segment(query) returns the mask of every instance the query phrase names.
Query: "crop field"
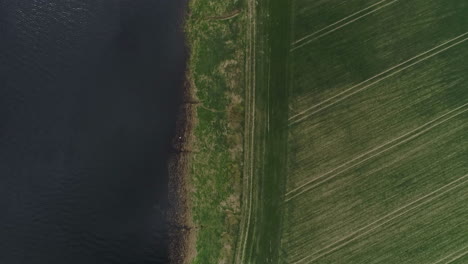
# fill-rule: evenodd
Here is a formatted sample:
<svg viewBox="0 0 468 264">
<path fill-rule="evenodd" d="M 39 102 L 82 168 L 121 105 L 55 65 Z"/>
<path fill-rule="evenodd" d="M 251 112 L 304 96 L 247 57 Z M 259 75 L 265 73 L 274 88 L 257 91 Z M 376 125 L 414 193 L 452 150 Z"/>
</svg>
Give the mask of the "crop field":
<svg viewBox="0 0 468 264">
<path fill-rule="evenodd" d="M 236 251 L 236 263 L 435 263 L 468 263 L 468 2 L 464 0 L 347 0 L 292 0 L 266 0 L 251 4 L 248 38 L 252 46 L 246 57 L 252 72 L 246 98 L 246 127 L 245 160 L 241 224 Z"/>
<path fill-rule="evenodd" d="M 316 1 L 294 0 L 291 23 L 290 69 L 287 184 L 284 199 L 284 220 L 282 228 L 282 247 L 286 263 L 447 263 L 468 252 L 468 14 L 468 2 L 461 0 Z"/>
</svg>

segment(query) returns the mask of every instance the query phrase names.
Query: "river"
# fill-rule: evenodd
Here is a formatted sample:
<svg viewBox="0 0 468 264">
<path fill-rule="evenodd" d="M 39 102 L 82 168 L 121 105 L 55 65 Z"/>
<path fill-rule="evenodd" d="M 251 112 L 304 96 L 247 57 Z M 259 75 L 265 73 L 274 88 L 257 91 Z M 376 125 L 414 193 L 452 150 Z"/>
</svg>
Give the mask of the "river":
<svg viewBox="0 0 468 264">
<path fill-rule="evenodd" d="M 167 161 L 185 74 L 186 56 L 182 27 L 185 5 L 185 0 L 70 0 L 64 1 L 42 0 L 0 0 L 0 264 L 46 264 L 167 263 L 168 242 L 165 215 L 168 206 L 167 195 Z"/>
</svg>

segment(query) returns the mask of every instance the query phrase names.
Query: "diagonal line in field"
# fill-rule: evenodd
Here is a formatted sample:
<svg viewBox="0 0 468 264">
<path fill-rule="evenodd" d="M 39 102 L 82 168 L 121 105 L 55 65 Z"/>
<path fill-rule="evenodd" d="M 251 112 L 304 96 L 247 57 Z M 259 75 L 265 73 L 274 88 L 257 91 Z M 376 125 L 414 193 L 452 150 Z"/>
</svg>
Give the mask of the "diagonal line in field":
<svg viewBox="0 0 468 264">
<path fill-rule="evenodd" d="M 467 248 L 468 250 L 468 246 L 465 247 L 454 252 L 431 264 L 439 264 L 447 260 L 450 259 L 449 261 L 444 263 L 446 264 L 450 263 L 462 257 L 468 253 Z M 461 254 L 458 254 L 459 253 L 462 251 L 465 251 Z M 457 253 L 458 255 L 456 255 Z M 453 256 L 454 258 L 452 258 Z"/>
<path fill-rule="evenodd" d="M 297 261 L 293 262 L 293 264 L 297 264 L 306 260 L 310 263 L 345 246 L 355 240 L 390 222 L 395 219 L 423 205 L 428 203 L 462 185 L 468 182 L 467 180 L 468 174 L 467 174 L 423 196 L 399 208 L 388 214 L 365 226 L 319 250 Z M 447 187 L 451 188 L 446 189 Z M 318 256 L 313 257 L 314 255 Z"/>
<path fill-rule="evenodd" d="M 289 126 L 299 122 L 312 115 L 338 103 L 345 99 L 370 87 L 411 67 L 437 55 L 468 40 L 468 38 L 463 39 L 435 52 L 434 51 L 440 48 L 465 36 L 468 35 L 468 32 L 466 32 L 433 48 L 407 60 L 384 71 L 370 78 L 347 89 L 327 99 L 320 103 L 302 111 L 289 118 Z M 406 66 L 406 64 L 427 54 L 429 55 L 418 60 Z M 362 87 L 361 86 L 373 80 L 376 80 Z M 333 101 L 334 99 L 342 95 L 344 96 Z M 311 111 L 319 107 L 321 107 L 315 111 Z M 377 78 L 383 75 L 384 75 L 382 78 Z M 391 74 L 385 75 L 390 72 Z M 356 88 L 360 88 L 356 90 Z M 393 72 L 391 71 L 396 70 Z M 348 94 L 346 93 L 351 92 Z"/>
<path fill-rule="evenodd" d="M 305 183 L 286 193 L 286 197 L 285 202 L 289 202 L 291 200 L 323 183 L 332 179 L 344 172 L 355 167 L 392 149 L 412 140 L 438 126 L 467 111 L 468 102 L 462 105 L 408 132 L 384 144 L 374 148 L 343 164 Z M 457 112 L 451 116 L 447 116 L 455 112 Z M 464 109 L 458 113 L 460 109 Z M 357 162 L 353 164 L 356 160 Z M 379 152 L 374 153 L 375 151 Z M 369 154 L 373 155 L 368 156 Z"/>
<path fill-rule="evenodd" d="M 346 23 L 334 28 L 311 39 L 305 42 L 290 49 L 290 53 L 314 41 L 334 32 L 352 23 L 370 15 L 385 7 L 386 7 L 399 1 L 400 0 L 394 0 L 384 5 L 369 12 L 349 21 Z"/>
<path fill-rule="evenodd" d="M 371 8 L 384 2 L 386 2 L 389 0 L 382 0 L 365 8 L 358 11 L 346 17 L 327 26 L 319 30 L 305 36 L 293 42 L 292 45 L 294 45 L 301 42 L 326 30 L 334 26 L 351 18 Z"/>
<path fill-rule="evenodd" d="M 468 254 L 468 251 L 467 251 L 463 253 L 450 260 L 449 262 L 445 263 L 446 264 L 447 264 L 451 263 L 463 257 Z"/>
</svg>

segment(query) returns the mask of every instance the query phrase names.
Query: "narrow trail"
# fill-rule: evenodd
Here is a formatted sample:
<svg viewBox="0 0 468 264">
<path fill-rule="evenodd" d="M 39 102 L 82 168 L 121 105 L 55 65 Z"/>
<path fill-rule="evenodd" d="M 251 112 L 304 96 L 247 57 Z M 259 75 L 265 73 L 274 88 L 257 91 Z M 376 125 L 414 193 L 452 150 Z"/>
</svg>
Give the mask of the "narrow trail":
<svg viewBox="0 0 468 264">
<path fill-rule="evenodd" d="M 236 249 L 235 263 L 244 263 L 246 247 L 250 225 L 252 209 L 253 180 L 254 168 L 254 155 L 255 107 L 255 23 L 255 0 L 248 0 L 248 15 L 247 15 L 249 23 L 247 27 L 247 37 L 248 43 L 246 47 L 246 60 L 245 73 L 246 79 L 245 83 L 246 87 L 245 110 L 245 126 L 244 161 L 244 177 L 242 198 L 241 221 L 238 241 Z"/>
<path fill-rule="evenodd" d="M 466 251 L 462 253 L 449 260 L 449 261 L 445 263 L 447 264 L 452 263 L 457 260 L 458 260 L 463 257 L 467 255 L 468 255 L 468 251 Z"/>
<path fill-rule="evenodd" d="M 334 25 L 340 23 L 338 22 L 347 21 L 344 19 L 339 21 L 323 29 L 313 33 L 295 42 L 294 44 L 299 44 L 290 49 L 291 53 L 292 52 L 311 43 L 312 42 L 332 33 L 344 27 L 362 19 L 378 11 L 399 1 L 400 0 L 394 0 L 384 5 L 377 8 L 366 13 L 343 24 L 329 30 L 313 38 L 310 38 L 322 31 Z M 368 9 L 369 8 L 361 10 L 362 11 L 355 13 L 357 14 L 363 12 L 363 11 Z M 306 41 L 302 43 L 299 43 L 303 41 Z M 384 2 L 386 1 L 381 1 Z"/>
<path fill-rule="evenodd" d="M 213 20 L 222 21 L 231 19 L 237 17 L 242 12 L 239 8 L 239 10 L 235 10 L 227 14 L 220 16 L 216 16 L 208 17 L 204 20 Z"/>
<path fill-rule="evenodd" d="M 382 3 L 390 1 L 388 0 L 382 0 L 358 11 L 350 15 L 325 27 L 312 33 L 305 36 L 297 40 L 292 43 L 293 46 L 299 43 L 328 29 L 342 22 L 344 22 L 353 17 L 356 15 L 363 13 L 363 12 L 376 6 L 381 4 Z"/>
<path fill-rule="evenodd" d="M 467 254 L 468 254 L 468 246 L 465 247 L 454 252 L 449 254 L 441 259 L 431 264 L 437 264 L 446 263 L 444 264 L 450 263 L 462 257 Z"/>
<path fill-rule="evenodd" d="M 248 0 L 246 59 L 246 95 L 245 108 L 246 114 L 244 156 L 244 175 L 240 230 L 236 251 L 235 263 L 241 264 L 256 263 L 276 263 L 279 253 L 280 233 L 270 231 L 279 229 L 282 216 L 278 209 L 285 190 L 279 193 L 278 186 L 284 186 L 283 181 L 285 177 L 284 169 L 287 139 L 286 141 L 287 111 L 288 104 L 287 97 L 287 75 L 285 71 L 290 40 L 284 38 L 285 34 L 289 34 L 289 15 L 282 13 L 291 4 L 286 0 L 268 0 L 261 2 Z"/>
</svg>

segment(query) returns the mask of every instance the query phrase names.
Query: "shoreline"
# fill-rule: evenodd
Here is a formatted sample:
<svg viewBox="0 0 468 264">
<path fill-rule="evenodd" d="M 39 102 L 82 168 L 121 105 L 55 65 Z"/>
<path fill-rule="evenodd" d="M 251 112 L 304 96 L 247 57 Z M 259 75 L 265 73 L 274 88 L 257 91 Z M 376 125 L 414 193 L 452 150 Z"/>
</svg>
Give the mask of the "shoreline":
<svg viewBox="0 0 468 264">
<path fill-rule="evenodd" d="M 190 195 L 193 191 L 193 187 L 190 182 L 189 170 L 190 160 L 190 153 L 192 148 L 193 138 L 193 128 L 196 122 L 195 115 L 195 108 L 192 103 L 192 93 L 190 81 L 190 76 L 186 74 L 183 91 L 182 102 L 177 119 L 176 130 L 172 143 L 173 151 L 169 163 L 169 200 L 171 204 L 168 214 L 169 230 L 169 259 L 171 264 L 180 264 L 191 263 L 196 253 L 195 245 L 196 239 L 196 231 L 192 215 L 192 204 L 190 200 Z"/>
<path fill-rule="evenodd" d="M 193 128 L 196 122 L 195 115 L 195 108 L 192 102 L 194 92 L 191 84 L 190 69 L 190 55 L 191 53 L 189 39 L 186 30 L 187 25 L 190 15 L 189 5 L 191 0 L 183 0 L 185 3 L 180 15 L 182 21 L 180 29 L 184 39 L 185 52 L 185 63 L 184 80 L 181 93 L 181 98 L 176 119 L 175 131 L 171 143 L 172 150 L 168 162 L 168 173 L 169 177 L 168 186 L 168 197 L 169 205 L 166 219 L 168 226 L 168 258 L 170 264 L 186 264 L 190 263 L 196 254 L 196 231 L 194 227 L 190 198 L 193 188 L 190 182 L 189 170 L 190 158 L 190 149 L 192 149 L 193 135 Z"/>
<path fill-rule="evenodd" d="M 181 94 L 181 98 L 177 112 L 175 129 L 171 144 L 172 151 L 168 161 L 168 173 L 169 177 L 168 188 L 168 197 L 169 205 L 166 219 L 168 226 L 168 256 L 170 264 L 183 264 L 190 263 L 196 253 L 195 250 L 195 232 L 192 214 L 192 206 L 190 198 L 193 188 L 190 182 L 189 170 L 190 152 L 192 148 L 193 136 L 193 128 L 195 124 L 195 107 L 191 104 L 194 93 L 190 73 L 190 58 L 191 50 L 188 36 L 186 30 L 187 24 L 190 16 L 189 9 L 190 0 L 184 0 L 184 6 L 181 11 L 180 17 L 182 21 L 180 25 L 180 32 L 183 36 L 184 42 L 185 63 L 184 80 Z"/>
</svg>

